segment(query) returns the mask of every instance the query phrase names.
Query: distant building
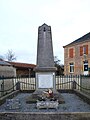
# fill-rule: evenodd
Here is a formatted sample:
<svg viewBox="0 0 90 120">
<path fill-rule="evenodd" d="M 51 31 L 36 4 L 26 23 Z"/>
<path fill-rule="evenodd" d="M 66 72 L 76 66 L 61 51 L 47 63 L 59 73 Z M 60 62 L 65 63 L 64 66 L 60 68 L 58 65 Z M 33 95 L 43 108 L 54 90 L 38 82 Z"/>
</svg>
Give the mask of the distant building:
<svg viewBox="0 0 90 120">
<path fill-rule="evenodd" d="M 23 63 L 17 62 L 7 62 L 12 65 L 16 68 L 16 76 L 23 77 L 23 76 L 30 77 L 35 77 L 34 67 L 35 69 L 36 65 L 34 64 Z"/>
<path fill-rule="evenodd" d="M 16 75 L 16 68 L 15 68 L 10 64 L 9 63 L 4 61 L 5 60 L 0 59 L 0 77 L 3 77 L 1 76 L 6 77 L 15 77 Z"/>
<path fill-rule="evenodd" d="M 76 40 L 65 46 L 63 46 L 64 50 L 64 74 L 66 75 L 70 74 L 74 75 L 79 74 L 86 75 L 90 74 L 90 32 L 85 35 Z"/>
</svg>

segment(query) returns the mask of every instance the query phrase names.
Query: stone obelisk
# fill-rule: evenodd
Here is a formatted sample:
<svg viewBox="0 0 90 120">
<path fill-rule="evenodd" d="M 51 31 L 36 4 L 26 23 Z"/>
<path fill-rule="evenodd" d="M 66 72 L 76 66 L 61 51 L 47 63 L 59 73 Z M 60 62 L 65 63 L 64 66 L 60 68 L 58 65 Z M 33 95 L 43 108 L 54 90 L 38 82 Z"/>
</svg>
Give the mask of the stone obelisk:
<svg viewBox="0 0 90 120">
<path fill-rule="evenodd" d="M 55 90 L 55 75 L 56 67 L 54 67 L 54 60 L 53 51 L 52 38 L 51 27 L 45 24 L 41 25 L 43 26 L 39 26 L 38 31 L 38 37 L 37 52 L 37 67 L 35 68 L 36 74 L 36 90 L 49 89 L 49 88 Z"/>
<path fill-rule="evenodd" d="M 37 52 L 37 67 L 35 68 L 36 76 L 36 88 L 35 92 L 31 95 L 30 96 L 27 100 L 27 103 L 29 103 L 33 101 L 37 101 L 38 100 L 38 96 L 39 98 L 41 94 L 42 96 L 43 91 L 48 89 L 52 89 L 55 100 L 56 98 L 59 102 L 60 103 L 64 103 L 64 99 L 63 98 L 56 90 L 55 85 L 56 87 L 55 79 L 55 75 L 56 67 L 54 67 L 54 62 L 53 49 L 52 40 L 51 27 L 45 24 L 44 24 L 38 28 L 38 37 Z"/>
</svg>

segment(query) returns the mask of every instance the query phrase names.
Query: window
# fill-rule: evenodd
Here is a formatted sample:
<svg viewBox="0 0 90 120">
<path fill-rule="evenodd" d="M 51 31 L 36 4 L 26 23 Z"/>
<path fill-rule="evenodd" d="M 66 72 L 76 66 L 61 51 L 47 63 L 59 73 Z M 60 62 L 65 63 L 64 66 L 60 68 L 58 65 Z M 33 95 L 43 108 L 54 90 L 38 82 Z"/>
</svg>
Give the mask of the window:
<svg viewBox="0 0 90 120">
<path fill-rule="evenodd" d="M 73 58 L 73 48 L 70 48 L 69 51 L 69 57 L 72 58 Z"/>
<path fill-rule="evenodd" d="M 86 54 L 87 56 L 88 52 L 88 45 L 84 45 L 83 48 L 83 54 Z"/>
<path fill-rule="evenodd" d="M 70 73 L 73 73 L 74 71 L 74 63 L 70 63 Z"/>
<path fill-rule="evenodd" d="M 85 46 L 80 46 L 80 56 L 87 55 L 88 53 L 88 45 L 83 45 Z"/>
</svg>

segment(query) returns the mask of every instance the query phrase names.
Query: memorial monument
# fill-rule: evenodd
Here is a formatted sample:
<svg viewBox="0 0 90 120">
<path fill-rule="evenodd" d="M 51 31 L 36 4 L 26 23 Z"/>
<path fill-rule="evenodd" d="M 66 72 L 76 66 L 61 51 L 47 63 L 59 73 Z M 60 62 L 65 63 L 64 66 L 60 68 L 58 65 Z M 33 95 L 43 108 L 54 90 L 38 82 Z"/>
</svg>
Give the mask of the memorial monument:
<svg viewBox="0 0 90 120">
<path fill-rule="evenodd" d="M 35 69 L 36 75 L 36 89 L 34 93 L 32 95 L 27 102 L 29 103 L 29 102 L 31 98 L 34 102 L 35 98 L 36 100 L 41 98 L 39 97 L 42 96 L 43 92 L 48 91 L 46 90 L 53 91 L 53 96 L 54 98 L 59 100 L 59 104 L 60 103 L 64 101 L 61 95 L 61 94 L 58 93 L 55 87 L 56 87 L 55 78 L 55 71 L 57 70 L 54 64 L 53 46 L 52 42 L 52 38 L 51 27 L 46 24 L 41 25 L 43 26 L 39 26 L 38 31 L 38 36 L 37 51 L 37 65 Z"/>
<path fill-rule="evenodd" d="M 54 60 L 53 51 L 52 38 L 51 27 L 45 24 L 44 24 L 38 28 L 38 37 L 37 52 L 37 67 L 35 68 L 36 74 L 36 91 L 39 90 L 39 91 L 43 89 L 46 90 L 44 89 L 49 89 L 49 88 L 54 90 L 55 92 L 55 75 L 56 67 L 54 67 Z"/>
</svg>

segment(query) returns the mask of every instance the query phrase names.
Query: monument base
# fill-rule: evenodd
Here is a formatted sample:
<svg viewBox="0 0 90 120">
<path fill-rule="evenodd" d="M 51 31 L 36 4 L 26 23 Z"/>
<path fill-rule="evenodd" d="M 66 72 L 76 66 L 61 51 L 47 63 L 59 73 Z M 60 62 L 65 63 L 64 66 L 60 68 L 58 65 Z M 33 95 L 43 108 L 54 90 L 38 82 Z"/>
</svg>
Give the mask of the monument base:
<svg viewBox="0 0 90 120">
<path fill-rule="evenodd" d="M 33 94 L 32 92 L 32 96 L 31 94 L 27 99 L 26 97 L 26 103 L 31 104 L 32 103 L 36 103 L 38 99 L 39 100 L 43 100 L 42 96 L 43 92 L 42 90 L 36 90 Z M 61 104 L 65 103 L 63 96 L 62 96 L 60 92 L 59 94 L 59 92 L 55 90 L 54 92 L 53 90 L 53 98 L 48 98 L 51 99 L 58 100 L 58 103 Z"/>
<path fill-rule="evenodd" d="M 47 72 L 46 71 L 42 72 L 36 72 L 36 91 L 26 99 L 26 103 L 30 103 L 28 104 L 32 103 L 36 103 L 38 101 L 36 100 L 41 100 L 42 101 L 44 97 L 45 99 L 45 96 L 43 96 L 44 92 L 48 91 L 50 89 L 53 93 L 53 100 L 57 100 L 59 104 L 65 103 L 63 96 L 56 90 L 55 85 L 55 72 L 49 72 L 51 71 Z M 50 97 L 49 99 L 51 99 Z M 47 97 L 46 98 L 47 100 Z"/>
</svg>

